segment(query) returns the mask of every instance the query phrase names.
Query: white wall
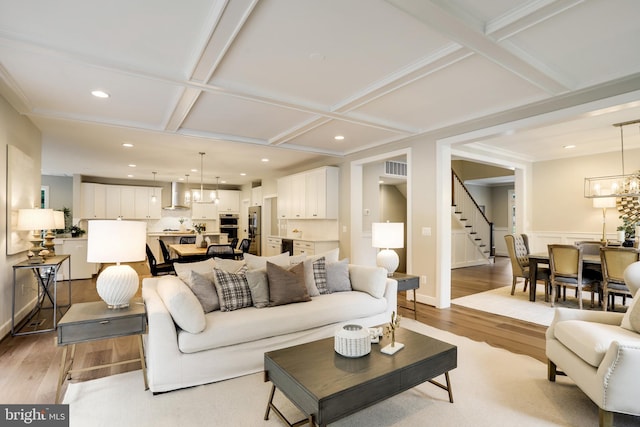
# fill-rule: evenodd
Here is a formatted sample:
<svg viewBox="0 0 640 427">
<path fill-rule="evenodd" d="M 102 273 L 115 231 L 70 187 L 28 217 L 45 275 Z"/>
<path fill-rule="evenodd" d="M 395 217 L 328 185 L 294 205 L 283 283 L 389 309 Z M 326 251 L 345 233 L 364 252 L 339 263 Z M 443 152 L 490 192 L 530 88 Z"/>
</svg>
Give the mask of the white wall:
<svg viewBox="0 0 640 427">
<path fill-rule="evenodd" d="M 4 98 L 0 96 L 0 167 L 2 171 L 0 176 L 0 226 L 4 229 L 0 234 L 0 338 L 10 332 L 13 277 L 13 265 L 26 259 L 26 252 L 8 256 L 6 239 L 7 207 L 6 193 L 7 183 L 7 145 L 10 144 L 18 148 L 33 159 L 35 172 L 41 170 L 41 135 L 38 129 L 25 117 L 18 114 Z M 22 270 L 18 276 L 18 281 L 21 285 L 17 297 L 17 311 L 21 310 L 35 298 L 37 290 L 31 271 Z M 37 185 L 33 187 L 34 204 L 39 203 L 40 181 L 38 172 Z"/>
</svg>

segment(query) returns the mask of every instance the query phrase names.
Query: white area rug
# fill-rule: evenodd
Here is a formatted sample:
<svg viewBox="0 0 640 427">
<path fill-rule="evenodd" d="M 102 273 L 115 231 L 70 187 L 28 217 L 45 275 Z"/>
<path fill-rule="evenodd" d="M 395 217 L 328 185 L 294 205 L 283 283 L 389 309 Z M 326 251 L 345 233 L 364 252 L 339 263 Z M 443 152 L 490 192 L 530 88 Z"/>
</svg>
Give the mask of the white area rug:
<svg viewBox="0 0 640 427">
<path fill-rule="evenodd" d="M 449 403 L 446 392 L 428 382 L 341 420 L 332 426 L 394 426 L 411 427 L 423 425 L 440 426 L 516 426 L 520 427 L 561 426 L 598 426 L 598 409 L 567 377 L 561 377 L 553 384 L 546 379 L 546 365 L 526 356 L 518 355 L 436 329 L 410 319 L 402 319 L 402 326 L 458 346 L 458 367 L 450 373 L 455 403 Z M 271 384 L 263 382 L 263 374 L 255 374 L 217 383 L 156 395 L 144 390 L 140 370 L 70 385 L 63 401 L 70 404 L 70 425 L 74 427 L 138 427 L 142 426 L 165 427 L 224 426 L 279 426 L 283 425 L 273 412 L 267 422 L 263 418 Z M 277 391 L 276 403 L 291 421 L 298 421 L 303 416 Z M 615 426 L 639 426 L 640 418 L 615 415 Z"/>
<path fill-rule="evenodd" d="M 522 292 L 523 285 L 519 283 L 514 295 L 510 295 L 511 286 L 503 287 L 480 293 L 454 299 L 450 302 L 453 304 L 491 313 L 522 320 L 546 326 L 550 325 L 554 315 L 554 310 L 549 303 L 544 301 L 544 286 L 540 283 L 536 288 L 536 302 L 529 301 L 529 290 Z M 578 309 L 578 301 L 575 297 L 575 290 L 568 288 L 566 301 L 557 301 L 555 307 L 568 307 Z M 583 309 L 590 309 L 591 299 L 591 292 L 583 292 Z M 621 297 L 616 298 L 616 310 L 619 310 L 622 303 Z M 597 295 L 593 310 L 603 310 L 598 304 Z M 627 305 L 631 302 L 631 298 L 627 298 Z"/>
</svg>

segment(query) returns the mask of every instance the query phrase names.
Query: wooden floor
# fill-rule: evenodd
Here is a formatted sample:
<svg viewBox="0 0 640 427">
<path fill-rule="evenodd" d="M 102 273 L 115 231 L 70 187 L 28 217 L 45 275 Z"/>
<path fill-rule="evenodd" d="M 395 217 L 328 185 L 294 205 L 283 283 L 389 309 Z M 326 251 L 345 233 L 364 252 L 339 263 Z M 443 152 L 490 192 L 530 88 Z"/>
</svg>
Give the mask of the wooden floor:
<svg viewBox="0 0 640 427">
<path fill-rule="evenodd" d="M 54 331 L 42 334 L 16 337 L 7 336 L 0 343 L 0 401 L 4 404 L 46 404 L 54 401 L 62 350 L 55 345 L 56 336 Z M 446 309 L 438 309 L 418 303 L 417 317 L 419 321 L 450 332 L 529 356 L 544 361 L 544 334 L 546 327 L 457 306 Z M 499 258 L 496 264 L 452 270 L 452 298 L 484 291 L 511 284 L 511 269 L 507 258 Z M 77 345 L 75 368 L 88 367 L 137 357 L 137 343 L 133 336 Z M 72 282 L 72 303 L 98 300 L 94 280 L 77 280 Z M 81 381 L 139 369 L 139 364 L 133 363 L 78 374 L 74 380 Z M 148 271 L 143 263 L 135 267 L 141 275 L 148 275 Z M 413 313 L 400 307 L 399 313 L 407 317 L 413 317 Z M 403 296 L 399 295 L 399 305 L 410 306 Z M 141 378 L 140 386 L 144 387 Z"/>
</svg>

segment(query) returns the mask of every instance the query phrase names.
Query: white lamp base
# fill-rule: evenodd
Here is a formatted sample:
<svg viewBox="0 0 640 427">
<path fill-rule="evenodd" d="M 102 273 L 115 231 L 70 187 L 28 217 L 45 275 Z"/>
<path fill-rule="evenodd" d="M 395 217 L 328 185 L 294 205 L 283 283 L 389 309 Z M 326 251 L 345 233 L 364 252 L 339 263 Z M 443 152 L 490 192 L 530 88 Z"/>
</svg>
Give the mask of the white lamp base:
<svg viewBox="0 0 640 427">
<path fill-rule="evenodd" d="M 397 268 L 399 264 L 399 258 L 397 254 L 394 250 L 388 249 L 384 249 L 377 254 L 376 261 L 377 266 L 385 268 L 387 271 L 387 275 L 390 276 L 394 273 Z"/>
<path fill-rule="evenodd" d="M 381 352 L 385 354 L 392 355 L 404 348 L 404 344 L 396 342 L 395 343 L 394 347 L 390 344 L 389 344 L 381 349 Z"/>
<path fill-rule="evenodd" d="M 128 307 L 131 299 L 137 292 L 139 285 L 139 280 L 138 275 L 134 269 L 128 265 L 114 265 L 108 267 L 98 276 L 96 284 L 98 294 L 108 307 L 113 309 L 124 308 Z"/>
</svg>

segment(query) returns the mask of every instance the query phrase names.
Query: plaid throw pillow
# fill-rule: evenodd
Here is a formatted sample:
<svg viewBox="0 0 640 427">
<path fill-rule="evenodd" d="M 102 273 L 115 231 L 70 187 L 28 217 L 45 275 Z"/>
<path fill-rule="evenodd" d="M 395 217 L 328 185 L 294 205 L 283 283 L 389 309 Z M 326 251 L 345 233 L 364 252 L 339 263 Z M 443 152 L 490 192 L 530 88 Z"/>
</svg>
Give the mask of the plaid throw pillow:
<svg viewBox="0 0 640 427">
<path fill-rule="evenodd" d="M 326 262 L 325 257 L 321 257 L 313 262 L 313 272 L 315 284 L 320 294 L 327 294 L 331 293 L 329 288 L 327 284 L 327 277 Z"/>
<path fill-rule="evenodd" d="M 214 267 L 214 282 L 220 302 L 220 311 L 231 311 L 252 306 L 252 301 L 250 289 L 246 277 L 246 266 L 237 273 L 230 273 Z"/>
</svg>

